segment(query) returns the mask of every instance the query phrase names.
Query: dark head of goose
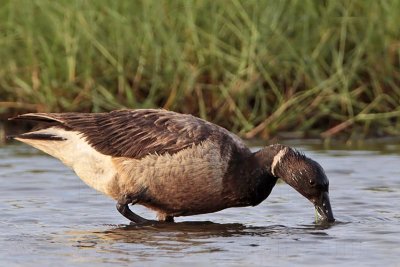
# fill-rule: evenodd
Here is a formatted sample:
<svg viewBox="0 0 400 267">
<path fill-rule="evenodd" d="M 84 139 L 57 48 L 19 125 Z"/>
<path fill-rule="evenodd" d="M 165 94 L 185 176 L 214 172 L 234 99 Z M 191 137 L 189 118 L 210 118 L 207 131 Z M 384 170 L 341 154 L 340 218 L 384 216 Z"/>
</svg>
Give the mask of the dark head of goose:
<svg viewBox="0 0 400 267">
<path fill-rule="evenodd" d="M 280 145 L 275 145 L 265 148 L 275 154 L 272 158 L 270 173 L 276 177 L 280 178 L 313 203 L 320 218 L 325 221 L 332 222 L 335 220 L 333 214 L 330 203 L 329 194 L 329 181 L 321 165 L 296 150 L 286 146 Z"/>
</svg>

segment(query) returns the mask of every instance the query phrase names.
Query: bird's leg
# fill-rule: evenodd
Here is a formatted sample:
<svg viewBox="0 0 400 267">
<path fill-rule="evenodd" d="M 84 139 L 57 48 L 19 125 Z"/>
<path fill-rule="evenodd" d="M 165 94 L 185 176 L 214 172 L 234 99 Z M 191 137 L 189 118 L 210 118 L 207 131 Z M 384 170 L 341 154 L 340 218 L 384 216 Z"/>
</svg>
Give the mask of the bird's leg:
<svg viewBox="0 0 400 267">
<path fill-rule="evenodd" d="M 117 210 L 125 217 L 131 221 L 135 223 L 144 223 L 153 222 L 150 220 L 148 220 L 136 214 L 130 210 L 128 205 L 131 204 L 135 204 L 137 203 L 137 199 L 129 197 L 130 196 L 125 195 L 119 200 L 118 201 L 116 205 Z"/>
<path fill-rule="evenodd" d="M 166 222 L 172 222 L 173 224 L 174 220 L 174 217 L 172 216 L 166 216 L 165 221 Z"/>
<path fill-rule="evenodd" d="M 161 222 L 174 222 L 174 217 L 170 215 L 164 214 L 166 213 L 159 212 L 157 215 L 158 220 Z"/>
</svg>

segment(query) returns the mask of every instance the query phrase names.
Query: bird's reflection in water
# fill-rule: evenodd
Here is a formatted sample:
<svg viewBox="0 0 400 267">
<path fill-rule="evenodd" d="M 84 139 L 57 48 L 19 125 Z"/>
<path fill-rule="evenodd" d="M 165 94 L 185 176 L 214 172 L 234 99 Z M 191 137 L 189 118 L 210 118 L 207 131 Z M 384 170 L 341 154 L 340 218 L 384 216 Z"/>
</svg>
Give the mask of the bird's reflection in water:
<svg viewBox="0 0 400 267">
<path fill-rule="evenodd" d="M 202 252 L 219 251 L 223 250 L 223 244 L 234 243 L 240 238 L 243 245 L 244 238 L 250 246 L 254 246 L 254 239 L 268 237 L 276 239 L 282 238 L 292 235 L 305 234 L 310 235 L 328 236 L 323 230 L 331 226 L 324 226 L 312 224 L 294 228 L 282 225 L 258 226 L 247 226 L 243 224 L 235 223 L 223 224 L 206 221 L 188 221 L 190 222 L 167 223 L 161 223 L 137 225 L 122 225 L 112 226 L 106 230 L 102 231 L 71 231 L 66 234 L 70 236 L 74 247 L 87 248 L 99 246 L 107 250 L 112 249 L 111 244 L 115 245 L 113 252 L 118 246 L 120 250 L 124 245 L 134 247 L 139 251 L 148 253 L 155 250 L 154 249 L 167 251 L 179 251 Z"/>
</svg>

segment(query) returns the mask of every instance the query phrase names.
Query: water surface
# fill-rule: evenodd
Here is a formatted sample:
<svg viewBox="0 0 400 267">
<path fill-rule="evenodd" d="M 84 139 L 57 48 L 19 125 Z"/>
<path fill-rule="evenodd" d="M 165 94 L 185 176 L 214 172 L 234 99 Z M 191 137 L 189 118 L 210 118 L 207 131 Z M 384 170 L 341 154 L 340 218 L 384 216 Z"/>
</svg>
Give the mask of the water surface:
<svg viewBox="0 0 400 267">
<path fill-rule="evenodd" d="M 320 163 L 325 169 L 330 180 L 332 209 L 338 222 L 332 225 L 319 225 L 314 223 L 314 210 L 310 203 L 286 184 L 278 183 L 267 200 L 256 207 L 234 208 L 211 214 L 177 218 L 175 224 L 132 226 L 116 211 L 114 201 L 88 187 L 76 177 L 74 173 L 55 159 L 25 145 L 9 145 L 0 148 L 0 266 L 132 266 L 170 266 L 185 265 L 202 266 L 211 264 L 215 266 L 288 266 L 333 265 L 374 266 L 400 266 L 400 146 L 393 144 L 381 144 L 353 150 L 331 149 L 325 150 L 319 145 L 296 146 Z M 154 213 L 144 208 L 135 205 L 134 210 L 143 217 L 154 218 Z"/>
</svg>

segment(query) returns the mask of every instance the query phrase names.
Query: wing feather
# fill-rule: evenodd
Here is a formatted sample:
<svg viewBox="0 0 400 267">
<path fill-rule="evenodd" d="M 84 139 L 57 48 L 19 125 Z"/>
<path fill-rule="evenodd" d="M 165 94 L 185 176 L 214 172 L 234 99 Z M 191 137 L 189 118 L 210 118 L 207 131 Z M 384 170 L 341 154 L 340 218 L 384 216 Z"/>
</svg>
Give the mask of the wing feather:
<svg viewBox="0 0 400 267">
<path fill-rule="evenodd" d="M 198 144 L 207 139 L 212 139 L 222 146 L 230 144 L 235 145 L 241 149 L 247 149 L 242 140 L 225 129 L 216 125 L 190 115 L 177 113 L 160 109 L 139 109 L 137 110 L 119 110 L 106 113 L 32 113 L 19 116 L 17 119 L 29 119 L 41 121 L 53 121 L 59 123 L 58 127 L 62 127 L 68 130 L 76 131 L 80 132 L 95 149 L 104 154 L 119 157 L 127 157 L 139 159 L 147 155 L 156 153 L 161 155 L 166 153 L 173 154 L 181 150 L 192 146 Z"/>
</svg>

